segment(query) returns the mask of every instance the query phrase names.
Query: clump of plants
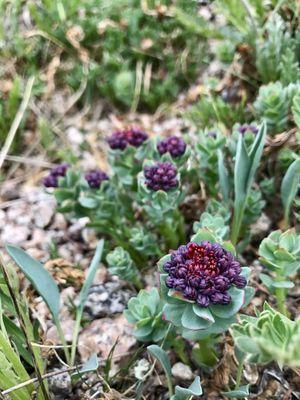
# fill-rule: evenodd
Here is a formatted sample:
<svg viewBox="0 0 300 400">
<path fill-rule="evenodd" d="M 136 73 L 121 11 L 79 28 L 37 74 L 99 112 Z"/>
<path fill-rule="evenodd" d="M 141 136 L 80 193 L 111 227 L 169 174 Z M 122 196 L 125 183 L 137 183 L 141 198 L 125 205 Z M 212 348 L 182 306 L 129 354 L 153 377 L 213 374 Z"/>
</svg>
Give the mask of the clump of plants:
<svg viewBox="0 0 300 400">
<path fill-rule="evenodd" d="M 89 218 L 89 225 L 102 235 L 109 236 L 111 249 L 106 258 L 109 270 L 112 274 L 134 285 L 140 292 L 128 302 L 125 317 L 134 327 L 133 333 L 140 342 L 155 343 L 159 362 L 166 363 L 166 350 L 173 349 L 185 361 L 185 341 L 194 341 L 192 354 L 197 366 L 206 369 L 213 368 L 222 356 L 219 344 L 223 335 L 231 329 L 236 332 L 241 308 L 246 309 L 255 292 L 249 283 L 251 269 L 243 265 L 241 258 L 244 250 L 251 241 L 251 225 L 258 219 L 267 200 L 259 189 L 259 182 L 256 177 L 264 158 L 263 152 L 267 136 L 266 123 L 259 124 L 236 124 L 230 137 L 221 130 L 201 132 L 194 142 L 187 137 L 171 136 L 167 138 L 151 138 L 143 131 L 135 127 L 117 131 L 106 137 L 109 150 L 109 171 L 80 172 L 76 167 L 63 165 L 53 169 L 43 183 L 53 180 L 53 193 L 57 200 L 59 210 L 71 218 L 85 216 Z M 261 263 L 273 271 L 268 275 L 264 273 L 260 275 L 271 294 L 277 295 L 279 309 L 286 314 L 286 289 L 293 285 L 286 279 L 296 272 L 299 253 L 298 237 L 294 230 L 285 233 L 273 232 L 261 242 L 259 252 Z M 185 198 L 188 193 L 196 193 L 202 189 L 216 198 L 206 203 L 206 211 L 198 215 L 195 209 L 195 218 L 192 224 L 186 220 L 184 209 Z M 144 290 L 143 270 L 150 270 L 161 256 L 158 266 L 160 281 L 159 289 Z M 283 195 L 283 203 L 288 210 L 285 214 L 288 224 L 293 199 L 286 200 Z M 244 390 L 240 383 L 243 358 L 238 366 L 236 390 Z M 283 188 L 288 179 L 297 179 L 294 172 L 282 181 Z M 191 224 L 196 233 L 188 240 Z M 283 361 L 278 354 L 278 364 Z M 297 196 L 294 189 L 292 196 Z"/>
<path fill-rule="evenodd" d="M 66 62 L 59 66 L 55 77 L 58 84 L 66 85 L 75 91 L 79 89 L 82 81 L 86 81 L 85 98 L 90 101 L 98 96 L 104 97 L 109 101 L 123 108 L 146 108 L 154 111 L 160 104 L 174 100 L 181 90 L 195 80 L 204 62 L 209 61 L 207 39 L 216 34 L 215 28 L 198 14 L 197 3 L 186 1 L 174 2 L 169 0 L 162 3 L 133 1 L 86 1 L 76 2 L 71 5 L 64 1 L 59 1 L 59 6 L 43 1 L 38 5 L 32 2 L 25 6 L 36 34 L 25 39 L 24 34 L 17 23 L 22 8 L 15 7 L 12 17 L 17 21 L 4 36 L 7 42 L 7 51 L 10 57 L 17 57 L 34 72 L 38 69 L 37 58 L 45 67 L 49 64 L 54 55 L 62 50 L 61 56 Z M 12 32 L 17 45 L 13 46 L 10 43 Z M 3 5 L 3 14 L 12 12 Z M 49 45 L 49 52 L 44 52 L 45 45 Z M 70 69 L 66 74 L 66 68 Z"/>
</svg>

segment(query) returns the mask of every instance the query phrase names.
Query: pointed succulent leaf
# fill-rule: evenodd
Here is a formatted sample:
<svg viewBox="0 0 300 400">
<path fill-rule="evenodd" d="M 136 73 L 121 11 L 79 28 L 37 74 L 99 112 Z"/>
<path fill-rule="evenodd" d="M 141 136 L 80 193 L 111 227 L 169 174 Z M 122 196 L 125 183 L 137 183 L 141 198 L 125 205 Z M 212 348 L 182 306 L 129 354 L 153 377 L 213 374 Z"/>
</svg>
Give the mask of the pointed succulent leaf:
<svg viewBox="0 0 300 400">
<path fill-rule="evenodd" d="M 209 308 L 213 315 L 215 315 L 220 318 L 228 318 L 236 314 L 240 309 L 243 305 L 245 301 L 245 294 L 244 290 L 239 289 L 235 288 L 231 288 L 229 291 L 229 295 L 230 293 L 232 299 L 230 303 L 227 305 L 211 305 Z"/>
<path fill-rule="evenodd" d="M 208 327 L 211 325 L 211 321 L 202 318 L 195 314 L 193 310 L 193 306 L 194 305 L 191 304 L 187 305 L 182 315 L 181 322 L 183 327 L 188 329 L 195 330 L 199 330 L 204 329 Z"/>
<path fill-rule="evenodd" d="M 188 400 L 193 396 L 201 396 L 203 393 L 201 385 L 200 378 L 197 376 L 192 383 L 188 388 L 183 388 L 179 386 L 175 386 L 175 394 L 176 395 L 172 396 L 171 400 Z"/>
</svg>

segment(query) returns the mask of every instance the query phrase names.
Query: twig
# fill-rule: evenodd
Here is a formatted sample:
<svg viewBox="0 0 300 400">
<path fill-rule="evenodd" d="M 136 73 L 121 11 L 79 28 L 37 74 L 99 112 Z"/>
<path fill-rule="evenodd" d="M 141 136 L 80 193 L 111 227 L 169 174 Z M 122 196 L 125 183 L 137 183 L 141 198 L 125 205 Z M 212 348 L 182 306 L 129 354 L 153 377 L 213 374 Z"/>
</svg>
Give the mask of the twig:
<svg viewBox="0 0 300 400">
<path fill-rule="evenodd" d="M 28 79 L 26 86 L 23 99 L 16 115 L 8 133 L 5 143 L 1 151 L 0 156 L 0 170 L 12 143 L 16 133 L 22 120 L 30 99 L 31 94 L 33 85 L 35 79 L 36 78 L 32 77 Z"/>
<path fill-rule="evenodd" d="M 54 166 L 55 164 L 45 161 L 41 160 L 24 157 L 20 156 L 6 155 L 5 158 L 5 160 L 15 162 L 29 164 L 35 165 L 41 167 L 50 168 Z"/>
</svg>

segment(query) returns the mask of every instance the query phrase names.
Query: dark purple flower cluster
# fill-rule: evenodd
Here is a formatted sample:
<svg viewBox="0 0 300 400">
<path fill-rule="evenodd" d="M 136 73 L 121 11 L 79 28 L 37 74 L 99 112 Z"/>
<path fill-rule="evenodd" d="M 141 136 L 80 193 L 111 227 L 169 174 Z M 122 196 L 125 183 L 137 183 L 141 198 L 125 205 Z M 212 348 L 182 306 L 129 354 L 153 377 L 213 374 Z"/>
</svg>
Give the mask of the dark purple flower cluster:
<svg viewBox="0 0 300 400">
<path fill-rule="evenodd" d="M 158 142 L 157 147 L 158 152 L 162 155 L 168 152 L 169 152 L 171 156 L 176 157 L 178 157 L 184 154 L 186 149 L 186 145 L 185 141 L 181 138 L 177 136 L 172 136 L 167 138 L 166 138 Z"/>
<path fill-rule="evenodd" d="M 155 191 L 161 190 L 168 191 L 178 186 L 177 171 L 176 167 L 170 162 L 158 162 L 151 166 L 146 166 L 144 169 L 145 183 L 148 188 Z"/>
<path fill-rule="evenodd" d="M 115 150 L 115 149 L 124 150 L 127 146 L 128 144 L 132 146 L 137 147 L 141 146 L 142 143 L 148 139 L 148 135 L 144 132 L 141 130 L 137 128 L 129 128 L 131 129 L 126 129 L 117 131 L 112 134 L 107 140 L 108 143 L 111 148 Z"/>
<path fill-rule="evenodd" d="M 90 171 L 85 174 L 85 178 L 91 188 L 96 189 L 98 189 L 103 181 L 109 179 L 107 174 L 101 170 L 100 169 L 96 169 Z"/>
<path fill-rule="evenodd" d="M 248 131 L 252 132 L 255 136 L 258 132 L 258 128 L 255 125 L 251 124 L 244 124 L 242 125 L 237 129 L 239 133 L 241 133 L 243 135 Z"/>
<path fill-rule="evenodd" d="M 60 177 L 64 177 L 66 174 L 67 169 L 69 168 L 69 164 L 65 163 L 63 163 L 51 169 L 49 175 L 44 178 L 43 183 L 45 187 L 58 187 L 58 178 Z"/>
<path fill-rule="evenodd" d="M 185 299 L 195 301 L 199 306 L 206 307 L 212 304 L 221 304 L 225 305 L 230 303 L 231 297 L 227 291 L 233 285 L 239 288 L 244 288 L 246 284 L 246 279 L 240 275 L 241 269 L 239 262 L 235 260 L 234 256 L 219 245 L 204 240 L 200 245 L 192 242 L 181 246 L 171 254 L 171 259 L 165 263 L 163 268 L 168 274 L 166 281 L 167 287 L 182 293 Z"/>
</svg>

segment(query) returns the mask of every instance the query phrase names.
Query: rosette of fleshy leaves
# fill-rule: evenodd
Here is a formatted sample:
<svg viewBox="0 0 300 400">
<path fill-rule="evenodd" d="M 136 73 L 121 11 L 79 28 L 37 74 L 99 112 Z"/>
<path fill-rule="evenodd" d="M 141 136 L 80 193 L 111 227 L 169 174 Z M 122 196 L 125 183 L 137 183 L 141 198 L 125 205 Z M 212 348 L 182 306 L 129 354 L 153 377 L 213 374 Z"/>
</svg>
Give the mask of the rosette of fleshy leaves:
<svg viewBox="0 0 300 400">
<path fill-rule="evenodd" d="M 134 334 L 137 339 L 143 342 L 157 342 L 164 338 L 168 328 L 168 324 L 162 319 L 162 313 L 163 303 L 156 288 L 152 288 L 151 290 L 140 290 L 137 296 L 130 299 L 127 305 L 127 309 L 123 312 L 125 317 L 129 323 L 134 324 Z"/>
<path fill-rule="evenodd" d="M 129 239 L 130 244 L 138 251 L 147 257 L 156 255 L 158 251 L 157 244 L 157 237 L 154 233 L 150 232 L 143 227 L 141 226 L 138 226 L 131 228 L 129 234 L 130 238 Z"/>
<path fill-rule="evenodd" d="M 140 274 L 129 253 L 121 247 L 119 246 L 112 251 L 107 254 L 106 260 L 108 264 L 108 268 L 110 273 L 117 276 L 122 279 L 133 283 L 139 288 L 143 287 L 140 280 Z"/>
<path fill-rule="evenodd" d="M 223 240 L 227 238 L 229 233 L 229 226 L 227 225 L 225 220 L 222 215 L 213 215 L 207 212 L 203 212 L 205 213 L 202 213 L 199 221 L 194 222 L 193 227 L 193 231 L 196 233 L 201 229 L 205 228 L 209 230 L 215 237 L 218 241 Z"/>
<path fill-rule="evenodd" d="M 118 181 L 127 188 L 131 188 L 136 179 L 137 174 L 141 169 L 143 160 L 145 159 L 148 147 L 148 135 L 139 128 L 129 128 L 127 129 L 119 130 L 115 132 L 106 139 L 110 147 L 109 154 L 109 162 L 114 174 L 118 177 Z"/>
<path fill-rule="evenodd" d="M 210 195 L 215 196 L 218 192 L 219 173 L 218 172 L 219 155 L 224 146 L 226 142 L 226 138 L 218 129 L 214 129 L 209 131 L 201 131 L 197 136 L 197 143 L 195 147 L 196 155 L 199 161 L 201 168 L 198 168 L 198 173 L 200 173 L 200 178 L 206 185 L 208 191 Z"/>
<path fill-rule="evenodd" d="M 289 95 L 287 88 L 283 87 L 282 82 L 272 82 L 267 85 L 260 86 L 258 97 L 254 103 L 254 108 L 258 117 L 266 121 L 268 129 L 269 134 L 279 133 L 285 130 L 287 125 L 290 102 Z"/>
<path fill-rule="evenodd" d="M 271 271 L 271 275 L 261 274 L 260 277 L 263 282 L 270 290 L 278 289 L 286 289 L 291 288 L 295 285 L 288 278 L 294 275 L 300 267 L 300 235 L 296 233 L 295 229 L 290 229 L 284 232 L 280 230 L 273 231 L 270 235 L 261 242 L 259 249 L 260 262 Z"/>
<path fill-rule="evenodd" d="M 201 229 L 197 234 L 193 236 L 190 243 L 185 246 L 180 246 L 178 250 L 162 258 L 158 263 L 160 274 L 161 294 L 165 303 L 163 311 L 165 319 L 171 322 L 181 333 L 184 338 L 194 340 L 205 338 L 215 334 L 219 334 L 227 330 L 231 324 L 235 322 L 238 311 L 249 302 L 253 294 L 253 288 L 246 287 L 250 271 L 247 267 L 242 268 L 235 258 L 235 250 L 230 242 L 217 243 L 215 236 L 208 229 Z"/>
<path fill-rule="evenodd" d="M 300 320 L 293 321 L 277 311 L 271 308 L 269 304 L 265 302 L 262 313 L 256 310 L 256 316 L 240 315 L 240 323 L 232 325 L 231 332 L 236 345 L 242 352 L 246 354 L 247 361 L 251 363 L 268 363 L 272 361 L 276 361 L 280 367 L 284 366 L 295 367 L 300 367 L 300 348 L 299 344 L 300 338 Z"/>
</svg>

